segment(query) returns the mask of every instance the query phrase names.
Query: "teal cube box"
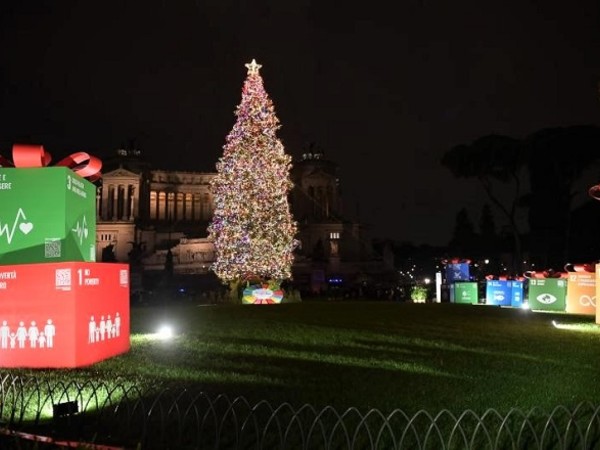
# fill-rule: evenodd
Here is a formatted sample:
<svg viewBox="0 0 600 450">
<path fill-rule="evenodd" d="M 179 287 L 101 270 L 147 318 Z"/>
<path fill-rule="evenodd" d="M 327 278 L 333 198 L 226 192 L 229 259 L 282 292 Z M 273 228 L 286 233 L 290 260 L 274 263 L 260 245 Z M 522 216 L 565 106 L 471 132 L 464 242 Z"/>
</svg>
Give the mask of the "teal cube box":
<svg viewBox="0 0 600 450">
<path fill-rule="evenodd" d="M 95 262 L 96 230 L 96 186 L 65 167 L 43 167 L 39 168 L 0 168 L 0 264 L 28 264 L 32 263 L 70 261 Z"/>
</svg>

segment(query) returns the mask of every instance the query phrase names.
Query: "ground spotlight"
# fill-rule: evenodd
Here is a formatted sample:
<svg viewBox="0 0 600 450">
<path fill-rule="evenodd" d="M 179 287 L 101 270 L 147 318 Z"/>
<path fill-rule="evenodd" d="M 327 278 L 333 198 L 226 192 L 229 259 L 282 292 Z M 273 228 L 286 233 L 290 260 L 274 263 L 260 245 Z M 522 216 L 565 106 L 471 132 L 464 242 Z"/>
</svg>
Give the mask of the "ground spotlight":
<svg viewBox="0 0 600 450">
<path fill-rule="evenodd" d="M 174 334 L 173 331 L 172 327 L 169 325 L 161 325 L 158 330 L 156 334 L 157 338 L 161 340 L 167 340 L 172 338 Z"/>
<path fill-rule="evenodd" d="M 58 418 L 72 415 L 79 412 L 78 405 L 77 401 L 68 401 L 63 403 L 53 404 L 53 418 Z"/>
</svg>

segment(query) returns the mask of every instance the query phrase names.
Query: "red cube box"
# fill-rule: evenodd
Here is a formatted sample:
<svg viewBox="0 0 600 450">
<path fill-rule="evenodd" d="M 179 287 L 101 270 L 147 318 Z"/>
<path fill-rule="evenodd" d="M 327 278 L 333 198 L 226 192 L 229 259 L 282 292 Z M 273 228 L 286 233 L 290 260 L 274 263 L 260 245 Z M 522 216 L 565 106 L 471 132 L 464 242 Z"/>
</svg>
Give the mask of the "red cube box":
<svg viewBox="0 0 600 450">
<path fill-rule="evenodd" d="M 70 368 L 86 366 L 129 351 L 130 345 L 129 270 L 128 264 L 83 262 L 61 262 L 9 265 L 0 266 L 0 367 L 13 368 Z"/>
</svg>

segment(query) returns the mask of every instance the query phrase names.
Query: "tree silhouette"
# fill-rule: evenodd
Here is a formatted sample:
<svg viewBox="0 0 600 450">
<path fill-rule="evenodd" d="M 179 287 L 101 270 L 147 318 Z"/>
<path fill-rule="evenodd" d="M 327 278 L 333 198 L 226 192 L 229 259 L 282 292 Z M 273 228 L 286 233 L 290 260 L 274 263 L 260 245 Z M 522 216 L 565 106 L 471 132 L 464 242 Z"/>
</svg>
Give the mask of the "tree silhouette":
<svg viewBox="0 0 600 450">
<path fill-rule="evenodd" d="M 465 256 L 472 257 L 477 243 L 477 235 L 466 208 L 461 208 L 456 216 L 455 228 L 448 249 L 458 256 Z"/>
<path fill-rule="evenodd" d="M 499 135 L 491 135 L 477 139 L 470 145 L 459 145 L 446 152 L 442 159 L 442 165 L 450 169 L 456 177 L 478 179 L 491 202 L 506 218 L 513 237 L 513 266 L 517 273 L 522 272 L 522 235 L 516 220 L 517 206 L 527 206 L 530 232 L 529 249 L 533 260 L 539 265 L 561 270 L 570 255 L 571 215 L 574 197 L 580 193 L 576 189 L 577 183 L 584 171 L 600 160 L 600 128 L 592 125 L 575 125 L 577 126 L 547 128 L 533 133 L 522 141 Z M 498 183 L 512 185 L 512 196 L 504 203 L 494 189 Z M 526 196 L 521 193 L 521 178 L 528 175 L 530 191 Z"/>
<path fill-rule="evenodd" d="M 479 228 L 481 236 L 487 239 L 493 240 L 497 237 L 496 232 L 496 228 L 494 218 L 489 204 L 485 203 L 482 208 L 480 218 L 479 224 Z"/>
<path fill-rule="evenodd" d="M 484 249 L 488 252 L 493 254 L 498 251 L 498 236 L 496 231 L 496 227 L 493 214 L 489 203 L 485 203 L 482 208 L 479 223 L 480 243 L 479 248 Z"/>
<path fill-rule="evenodd" d="M 325 261 L 325 248 L 323 242 L 321 238 L 319 238 L 315 244 L 313 248 L 311 257 L 314 262 L 321 262 Z"/>
<path fill-rule="evenodd" d="M 102 262 L 117 262 L 116 257 L 114 251 L 114 246 L 112 243 L 103 248 L 101 256 Z"/>
<path fill-rule="evenodd" d="M 584 171 L 600 160 L 600 128 L 590 125 L 579 126 L 546 128 L 530 135 L 523 144 L 528 158 L 527 162 L 531 191 L 527 199 L 529 207 L 530 245 L 532 254 L 536 256 L 538 263 L 550 268 L 561 269 L 570 257 L 571 219 L 573 200 L 577 194 L 586 195 L 585 190 L 577 191 L 576 184 Z"/>
<path fill-rule="evenodd" d="M 164 271 L 167 278 L 171 278 L 173 275 L 174 271 L 173 254 L 170 248 L 167 251 L 165 259 L 165 264 Z"/>
<path fill-rule="evenodd" d="M 483 188 L 492 204 L 496 207 L 507 221 L 513 237 L 513 268 L 517 273 L 521 273 L 522 257 L 522 238 L 516 215 L 522 193 L 521 188 L 523 173 L 522 169 L 525 162 L 521 144 L 517 139 L 501 135 L 488 135 L 476 140 L 470 145 L 457 145 L 444 154 L 442 158 L 442 165 L 450 170 L 456 178 L 476 179 Z M 498 192 L 499 185 L 510 186 L 512 194 L 505 201 Z"/>
</svg>

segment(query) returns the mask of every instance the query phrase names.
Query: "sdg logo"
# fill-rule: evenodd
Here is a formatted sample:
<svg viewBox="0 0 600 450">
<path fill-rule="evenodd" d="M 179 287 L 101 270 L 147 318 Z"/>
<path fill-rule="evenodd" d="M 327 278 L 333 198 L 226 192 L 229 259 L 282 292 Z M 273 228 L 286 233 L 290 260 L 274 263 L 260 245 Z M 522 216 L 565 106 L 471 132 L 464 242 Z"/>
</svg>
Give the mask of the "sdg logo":
<svg viewBox="0 0 600 450">
<path fill-rule="evenodd" d="M 558 298 L 551 294 L 547 293 L 544 293 L 539 295 L 536 298 L 537 301 L 542 304 L 549 305 L 556 302 Z"/>
<path fill-rule="evenodd" d="M 13 238 L 17 230 L 26 235 L 30 233 L 33 228 L 33 224 L 30 222 L 28 222 L 24 212 L 20 207 L 13 221 L 12 225 L 9 225 L 7 222 L 3 223 L 0 220 L 0 236 L 6 235 L 7 244 L 11 244 Z"/>
<path fill-rule="evenodd" d="M 596 307 L 596 297 L 594 296 L 582 295 L 579 300 L 579 302 L 582 306 L 587 307 Z"/>
</svg>

